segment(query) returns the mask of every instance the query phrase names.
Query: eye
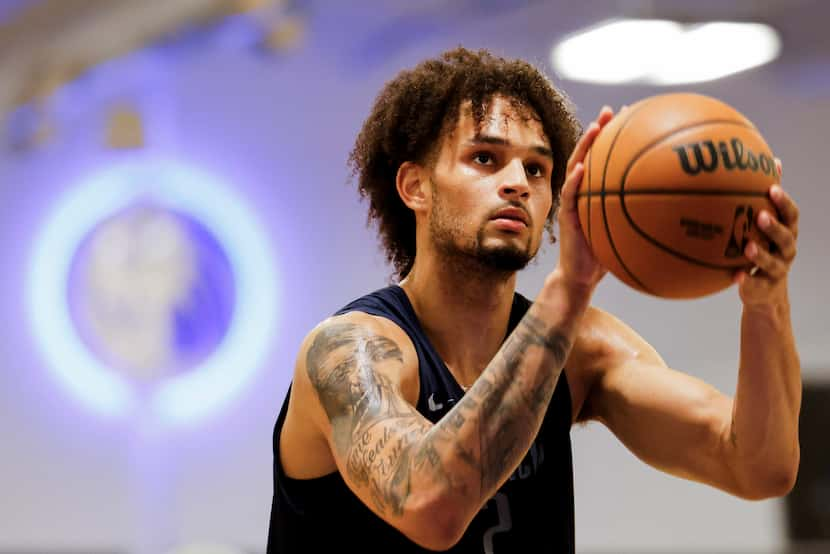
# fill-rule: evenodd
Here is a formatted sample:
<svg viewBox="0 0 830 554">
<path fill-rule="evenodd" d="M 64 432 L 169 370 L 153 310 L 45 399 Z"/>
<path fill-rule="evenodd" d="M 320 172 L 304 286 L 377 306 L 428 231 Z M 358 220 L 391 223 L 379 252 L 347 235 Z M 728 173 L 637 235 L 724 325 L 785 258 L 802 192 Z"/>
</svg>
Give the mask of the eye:
<svg viewBox="0 0 830 554">
<path fill-rule="evenodd" d="M 478 152 L 473 155 L 473 161 L 478 164 L 483 165 L 493 165 L 495 162 L 494 156 L 487 152 Z"/>
<path fill-rule="evenodd" d="M 545 176 L 545 169 L 542 165 L 534 163 L 526 165 L 526 171 L 529 176 L 536 178 L 540 178 Z"/>
</svg>

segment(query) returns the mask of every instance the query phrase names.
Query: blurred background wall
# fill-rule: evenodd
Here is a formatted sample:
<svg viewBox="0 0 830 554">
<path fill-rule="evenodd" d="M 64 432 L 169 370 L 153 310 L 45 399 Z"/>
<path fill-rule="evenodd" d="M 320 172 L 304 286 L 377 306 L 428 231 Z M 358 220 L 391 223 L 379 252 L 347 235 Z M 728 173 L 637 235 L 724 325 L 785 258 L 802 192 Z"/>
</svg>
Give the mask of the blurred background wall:
<svg viewBox="0 0 830 554">
<path fill-rule="evenodd" d="M 619 106 L 665 90 L 693 90 L 730 102 L 753 120 L 784 164 L 784 186 L 796 197 L 802 212 L 799 256 L 790 281 L 794 325 L 807 384 L 818 386 L 830 378 L 827 207 L 830 203 L 826 129 L 830 119 L 830 3 L 815 1 L 586 2 L 481 0 L 438 1 L 230 0 L 7 0 L 0 2 L 0 308 L 3 318 L 0 351 L 0 552 L 166 552 L 177 545 L 203 544 L 194 551 L 263 552 L 271 498 L 271 432 L 302 338 L 315 324 L 349 300 L 386 284 L 390 276 L 344 162 L 379 87 L 400 70 L 458 44 L 530 60 L 545 70 L 571 97 L 584 124 L 604 105 Z M 601 425 L 573 428 L 578 544 L 581 552 L 778 552 L 787 549 L 789 529 L 784 500 L 751 503 L 661 474 L 638 461 Z M 620 14 L 767 21 L 782 33 L 783 55 L 773 63 L 726 79 L 682 87 L 598 86 L 560 79 L 550 67 L 550 48 L 558 38 Z M 734 289 L 696 301 L 667 301 L 640 295 L 608 276 L 595 295 L 595 304 L 623 318 L 657 348 L 669 364 L 733 393 L 736 381 L 740 305 Z M 532 298 L 557 260 L 557 248 L 549 246 L 520 277 L 519 290 Z M 829 512 L 830 494 L 810 502 Z M 740 44 L 721 55 L 742 56 Z M 217 348 L 223 364 L 210 363 Z M 154 198 L 171 200 L 163 209 Z"/>
</svg>

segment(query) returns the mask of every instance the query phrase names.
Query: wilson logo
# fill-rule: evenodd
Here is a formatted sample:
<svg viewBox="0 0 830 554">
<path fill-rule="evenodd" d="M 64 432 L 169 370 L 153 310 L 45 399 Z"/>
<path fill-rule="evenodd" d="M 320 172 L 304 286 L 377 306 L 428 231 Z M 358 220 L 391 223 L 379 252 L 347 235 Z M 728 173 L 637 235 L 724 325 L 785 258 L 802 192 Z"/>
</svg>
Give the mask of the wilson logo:
<svg viewBox="0 0 830 554">
<path fill-rule="evenodd" d="M 696 175 L 702 172 L 712 173 L 721 166 L 727 170 L 734 170 L 759 172 L 772 177 L 776 170 L 772 155 L 765 153 L 757 154 L 746 148 L 740 139 L 734 137 L 728 142 L 720 141 L 716 144 L 711 140 L 707 140 L 676 147 L 672 150 L 677 153 L 683 171 L 690 175 Z"/>
</svg>

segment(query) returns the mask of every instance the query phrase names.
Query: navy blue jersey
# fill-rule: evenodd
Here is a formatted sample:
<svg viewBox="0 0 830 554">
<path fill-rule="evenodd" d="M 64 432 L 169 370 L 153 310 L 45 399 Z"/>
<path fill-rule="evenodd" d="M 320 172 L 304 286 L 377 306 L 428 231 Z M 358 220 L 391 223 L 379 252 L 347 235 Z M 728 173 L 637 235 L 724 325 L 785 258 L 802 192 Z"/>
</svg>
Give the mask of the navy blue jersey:
<svg viewBox="0 0 830 554">
<path fill-rule="evenodd" d="M 519 467 L 473 519 L 462 538 L 449 552 L 493 554 L 528 552 L 574 553 L 574 517 L 572 460 L 570 434 L 572 413 L 570 393 L 566 377 L 562 372 L 538 434 Z M 427 552 L 377 516 L 352 493 L 338 472 L 314 479 L 298 480 L 285 476 L 279 461 L 279 436 L 286 414 L 288 401 L 287 396 L 276 423 L 273 438 L 274 466 L 274 493 L 268 541 L 268 554 L 343 552 L 423 553 Z M 357 299 L 340 310 L 336 314 L 358 311 L 389 319 L 407 333 L 416 349 L 419 365 L 420 391 L 416 409 L 430 421 L 437 422 L 462 398 L 464 393 L 426 336 L 403 289 L 398 286 L 390 286 Z M 515 294 L 508 326 L 508 336 L 530 307 L 530 301 L 519 294 Z"/>
</svg>

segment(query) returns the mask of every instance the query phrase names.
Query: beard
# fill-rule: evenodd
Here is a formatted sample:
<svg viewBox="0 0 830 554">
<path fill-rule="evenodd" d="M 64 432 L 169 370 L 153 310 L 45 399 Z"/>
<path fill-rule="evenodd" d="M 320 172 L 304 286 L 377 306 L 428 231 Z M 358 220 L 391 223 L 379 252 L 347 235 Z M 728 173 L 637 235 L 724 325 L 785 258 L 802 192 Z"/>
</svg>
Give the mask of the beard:
<svg viewBox="0 0 830 554">
<path fill-rule="evenodd" d="M 446 262 L 461 270 L 476 272 L 490 272 L 503 274 L 516 272 L 526 267 L 537 252 L 531 248 L 531 233 L 522 247 L 514 242 L 501 244 L 494 246 L 485 246 L 485 228 L 489 220 L 482 223 L 474 237 L 465 236 L 458 219 L 448 212 L 433 180 L 432 186 L 434 201 L 433 213 L 429 225 L 430 237 L 438 252 L 445 258 Z"/>
</svg>

